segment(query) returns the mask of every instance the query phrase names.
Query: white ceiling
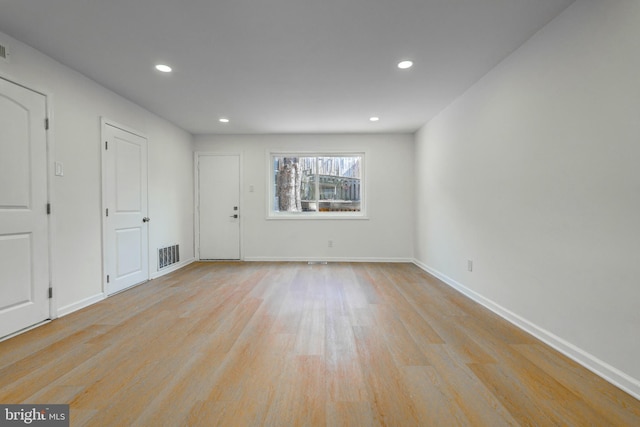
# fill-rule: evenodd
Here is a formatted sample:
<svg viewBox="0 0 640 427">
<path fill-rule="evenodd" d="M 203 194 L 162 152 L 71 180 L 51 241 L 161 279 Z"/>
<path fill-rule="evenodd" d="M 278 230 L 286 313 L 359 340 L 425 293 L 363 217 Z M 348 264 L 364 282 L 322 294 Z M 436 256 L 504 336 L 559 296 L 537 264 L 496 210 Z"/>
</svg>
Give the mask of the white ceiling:
<svg viewBox="0 0 640 427">
<path fill-rule="evenodd" d="M 565 8 L 574 0 L 159 0 L 2 0 L 0 8 L 0 31 L 30 45 L 110 89 L 192 133 L 330 133 L 353 132 L 414 132 Z M 416 63 L 410 70 L 398 70 L 395 63 L 408 57 Z M 153 70 L 156 63 L 167 63 L 175 72 L 165 75 Z M 222 115 L 231 119 L 226 125 L 217 121 Z M 379 122 L 370 123 L 369 116 L 380 116 Z"/>
</svg>

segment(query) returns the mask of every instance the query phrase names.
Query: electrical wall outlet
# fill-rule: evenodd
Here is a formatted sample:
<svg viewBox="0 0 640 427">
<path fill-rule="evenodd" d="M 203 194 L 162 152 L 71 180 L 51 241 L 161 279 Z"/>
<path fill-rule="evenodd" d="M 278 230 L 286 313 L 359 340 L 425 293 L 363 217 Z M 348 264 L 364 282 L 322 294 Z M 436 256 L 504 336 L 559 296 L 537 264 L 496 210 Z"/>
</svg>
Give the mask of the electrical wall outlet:
<svg viewBox="0 0 640 427">
<path fill-rule="evenodd" d="M 55 171 L 55 176 L 64 176 L 64 167 L 62 162 L 56 161 L 55 163 L 54 161 Z"/>
<path fill-rule="evenodd" d="M 333 247 L 333 240 L 328 240 L 328 247 L 331 248 Z"/>
<path fill-rule="evenodd" d="M 8 62 L 9 60 L 9 52 L 7 47 L 4 43 L 0 42 L 0 61 Z"/>
<path fill-rule="evenodd" d="M 473 270 L 473 261 L 471 260 L 467 260 L 467 270 L 470 272 L 474 271 Z"/>
</svg>

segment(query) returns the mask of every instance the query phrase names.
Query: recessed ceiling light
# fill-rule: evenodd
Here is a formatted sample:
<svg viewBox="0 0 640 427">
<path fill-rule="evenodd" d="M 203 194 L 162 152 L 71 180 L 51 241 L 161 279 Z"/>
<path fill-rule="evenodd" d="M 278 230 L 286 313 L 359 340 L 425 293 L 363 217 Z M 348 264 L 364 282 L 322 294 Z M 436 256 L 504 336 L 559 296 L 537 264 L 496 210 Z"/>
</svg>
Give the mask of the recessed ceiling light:
<svg viewBox="0 0 640 427">
<path fill-rule="evenodd" d="M 401 69 L 407 69 L 413 66 L 413 62 L 409 60 L 404 60 L 400 62 L 399 62 L 397 66 Z"/>
<path fill-rule="evenodd" d="M 170 66 L 163 64 L 157 64 L 155 67 L 157 70 L 166 73 L 168 73 L 172 71 L 172 69 Z"/>
<path fill-rule="evenodd" d="M 219 122 L 224 123 L 228 123 L 229 121 L 229 119 L 227 118 L 221 118 L 220 117 Z"/>
<path fill-rule="evenodd" d="M 372 122 L 376 122 L 380 120 L 380 118 L 375 116 L 371 117 L 368 119 Z"/>
</svg>

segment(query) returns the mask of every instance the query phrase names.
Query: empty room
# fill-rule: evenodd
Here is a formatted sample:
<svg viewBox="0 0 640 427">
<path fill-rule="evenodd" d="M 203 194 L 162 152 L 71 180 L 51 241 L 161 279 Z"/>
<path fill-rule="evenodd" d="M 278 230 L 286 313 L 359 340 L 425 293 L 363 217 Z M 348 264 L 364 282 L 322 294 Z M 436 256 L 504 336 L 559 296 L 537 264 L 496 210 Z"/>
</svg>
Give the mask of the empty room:
<svg viewBox="0 0 640 427">
<path fill-rule="evenodd" d="M 418 0 L 272 1 L 138 0 L 134 1 L 8 0 L 0 6 L 0 425 L 145 426 L 502 426 L 640 426 L 640 119 L 640 2 L 633 0 Z"/>
</svg>

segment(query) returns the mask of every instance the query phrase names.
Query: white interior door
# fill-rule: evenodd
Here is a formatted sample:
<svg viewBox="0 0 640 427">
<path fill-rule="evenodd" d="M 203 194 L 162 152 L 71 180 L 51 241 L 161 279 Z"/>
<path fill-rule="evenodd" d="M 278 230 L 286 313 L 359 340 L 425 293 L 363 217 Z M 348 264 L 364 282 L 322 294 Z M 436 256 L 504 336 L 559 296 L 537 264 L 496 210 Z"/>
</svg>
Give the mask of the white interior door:
<svg viewBox="0 0 640 427">
<path fill-rule="evenodd" d="M 107 293 L 112 294 L 145 281 L 149 279 L 147 196 L 147 139 L 106 123 L 103 127 L 104 140 L 104 170 L 103 174 L 105 197 L 105 258 L 106 282 Z"/>
<path fill-rule="evenodd" d="M 46 109 L 46 100 L 44 96 L 0 78 L 0 337 L 19 331 L 49 318 L 49 270 L 47 202 L 47 146 L 45 125 Z"/>
<path fill-rule="evenodd" d="M 203 260 L 240 260 L 240 207 L 239 203 L 240 185 L 240 157 L 236 155 L 198 155 L 199 231 L 199 258 Z"/>
</svg>

